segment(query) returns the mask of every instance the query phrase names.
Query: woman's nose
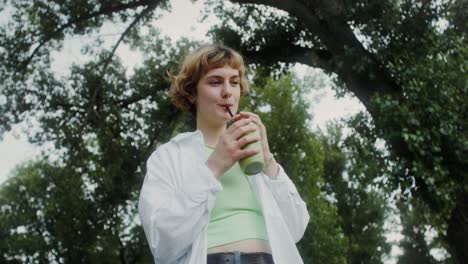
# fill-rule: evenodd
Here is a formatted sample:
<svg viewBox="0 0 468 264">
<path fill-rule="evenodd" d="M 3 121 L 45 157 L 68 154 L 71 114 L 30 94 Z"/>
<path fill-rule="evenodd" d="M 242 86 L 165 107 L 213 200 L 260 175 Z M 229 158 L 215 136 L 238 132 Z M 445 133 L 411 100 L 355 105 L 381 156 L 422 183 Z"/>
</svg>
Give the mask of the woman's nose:
<svg viewBox="0 0 468 264">
<path fill-rule="evenodd" d="M 229 82 L 224 82 L 222 90 L 222 96 L 225 97 L 229 97 L 233 94 L 232 93 L 231 89 L 230 84 Z"/>
</svg>

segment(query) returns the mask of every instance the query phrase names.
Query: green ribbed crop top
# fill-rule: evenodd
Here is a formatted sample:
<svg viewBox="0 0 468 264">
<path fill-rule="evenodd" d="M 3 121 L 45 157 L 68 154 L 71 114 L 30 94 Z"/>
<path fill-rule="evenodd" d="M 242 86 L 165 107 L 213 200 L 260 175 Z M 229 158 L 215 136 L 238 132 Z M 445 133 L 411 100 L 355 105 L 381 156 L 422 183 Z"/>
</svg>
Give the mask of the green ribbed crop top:
<svg viewBox="0 0 468 264">
<path fill-rule="evenodd" d="M 208 248 L 209 248 L 247 239 L 259 239 L 268 240 L 264 218 L 261 206 L 247 179 L 247 176 L 242 171 L 237 161 L 226 173 L 222 175 L 220 179 L 223 189 L 217 196 L 214 208 L 212 209 L 207 233 L 208 237 Z M 212 148 L 206 147 L 207 151 L 212 152 Z"/>
</svg>

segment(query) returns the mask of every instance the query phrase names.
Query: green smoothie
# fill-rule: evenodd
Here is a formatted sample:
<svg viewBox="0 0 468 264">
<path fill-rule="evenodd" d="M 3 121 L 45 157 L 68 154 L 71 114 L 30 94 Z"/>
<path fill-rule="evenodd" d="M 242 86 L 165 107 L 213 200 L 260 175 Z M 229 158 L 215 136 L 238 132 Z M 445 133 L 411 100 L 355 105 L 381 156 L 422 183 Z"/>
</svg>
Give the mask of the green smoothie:
<svg viewBox="0 0 468 264">
<path fill-rule="evenodd" d="M 260 141 L 256 141 L 245 145 L 242 149 L 258 149 L 261 151 L 260 152 L 254 155 L 247 157 L 243 159 L 239 160 L 239 164 L 244 173 L 248 175 L 253 175 L 258 173 L 262 171 L 265 165 L 261 143 Z M 248 133 L 249 134 L 257 133 L 258 135 L 260 132 L 258 128 L 256 131 Z"/>
<path fill-rule="evenodd" d="M 262 171 L 265 165 L 264 161 L 262 148 L 261 143 L 260 141 L 256 141 L 245 145 L 242 149 L 258 149 L 261 151 L 260 152 L 254 155 L 247 157 L 243 159 L 239 160 L 239 164 L 242 170 L 245 174 L 249 175 L 253 175 L 258 173 Z M 247 133 L 247 135 L 252 134 L 256 134 L 260 136 L 260 131 L 258 128 L 257 130 L 249 133 Z M 234 116 L 229 107 L 226 107 L 226 109 L 232 118 Z"/>
</svg>

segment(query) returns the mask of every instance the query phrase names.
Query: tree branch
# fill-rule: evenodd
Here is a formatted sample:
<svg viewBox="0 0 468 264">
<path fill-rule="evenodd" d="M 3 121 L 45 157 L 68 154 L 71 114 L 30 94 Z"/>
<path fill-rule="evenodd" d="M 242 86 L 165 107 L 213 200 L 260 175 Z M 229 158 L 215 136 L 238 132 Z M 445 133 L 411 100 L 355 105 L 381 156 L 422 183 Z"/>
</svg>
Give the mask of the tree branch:
<svg viewBox="0 0 468 264">
<path fill-rule="evenodd" d="M 247 63 L 265 63 L 269 64 L 278 62 L 279 61 L 289 63 L 300 63 L 314 67 L 321 68 L 327 71 L 333 71 L 334 69 L 332 62 L 332 55 L 328 50 L 314 49 L 306 48 L 298 46 L 290 46 L 286 49 L 279 50 L 279 49 L 275 47 L 261 49 L 260 52 L 254 51 L 242 50 L 241 52 L 245 57 Z"/>
<path fill-rule="evenodd" d="M 313 13 L 309 12 L 310 8 L 305 5 L 299 1 L 295 0 L 290 0 L 286 1 L 282 0 L 230 0 L 233 2 L 240 4 L 256 4 L 268 6 L 273 7 L 286 12 L 293 16 L 294 16 L 301 20 L 307 27 L 311 32 L 317 31 L 320 26 L 319 20 L 318 20 Z"/>
<path fill-rule="evenodd" d="M 50 104 L 50 106 L 54 109 L 58 109 L 60 108 L 69 112 L 75 115 L 84 114 L 87 112 L 81 107 L 77 105 L 67 103 L 56 101 L 52 101 Z"/>
<path fill-rule="evenodd" d="M 362 44 L 356 37 L 353 31 L 344 19 L 335 13 L 331 14 L 323 12 L 319 15 L 318 12 L 313 10 L 313 6 L 306 6 L 298 1 L 264 0 L 230 0 L 240 4 L 260 4 L 273 7 L 287 12 L 292 16 L 296 17 L 305 24 L 306 28 L 312 33 L 317 34 L 323 44 L 327 49 L 330 59 L 325 64 L 316 51 L 304 52 L 305 56 L 294 56 L 287 60 L 290 62 L 298 62 L 307 64 L 317 66 L 326 70 L 335 72 L 347 85 L 349 90 L 353 92 L 365 106 L 369 106 L 370 98 L 375 94 L 396 94 L 402 89 L 390 75 L 385 68 L 374 56 L 374 55 L 365 49 Z M 316 10 L 327 9 L 331 9 L 333 2 L 321 1 L 321 6 L 316 6 Z M 285 60 L 279 52 L 270 54 L 275 58 L 282 61 Z M 355 64 L 360 61 L 366 69 L 364 71 L 355 68 Z M 291 45 L 283 49 L 285 50 L 290 49 Z"/>
<path fill-rule="evenodd" d="M 79 18 L 72 20 L 56 29 L 55 31 L 40 41 L 38 45 L 33 51 L 23 64 L 23 67 L 26 68 L 40 49 L 44 45 L 58 35 L 64 30 L 78 23 L 103 15 L 110 14 L 124 10 L 136 8 L 140 6 L 151 5 L 156 5 L 160 3 L 150 0 L 143 0 L 139 2 L 131 2 L 127 4 L 123 4 L 108 8 L 102 9 Z"/>
<path fill-rule="evenodd" d="M 125 246 L 120 238 L 118 234 L 116 234 L 116 237 L 118 241 L 119 245 L 119 255 L 120 263 L 123 264 L 127 264 L 125 256 L 126 254 Z"/>
<path fill-rule="evenodd" d="M 151 11 L 157 6 L 157 2 L 156 4 L 150 5 L 139 14 L 136 16 L 132 23 L 129 24 L 129 25 L 121 35 L 118 40 L 115 44 L 108 58 L 103 62 L 104 64 L 102 72 L 103 71 L 104 73 L 116 51 L 118 47 L 123 40 L 124 38 L 137 23 Z"/>
<path fill-rule="evenodd" d="M 126 108 L 127 107 L 131 104 L 135 103 L 141 100 L 148 98 L 151 95 L 142 96 L 144 95 L 137 94 L 127 98 L 123 99 L 114 101 L 115 104 L 119 104 L 122 108 Z"/>
<path fill-rule="evenodd" d="M 150 5 L 136 16 L 134 20 L 129 25 L 124 32 L 123 32 L 114 46 L 110 54 L 107 59 L 103 61 L 104 64 L 102 70 L 102 75 L 104 75 L 107 68 L 110 63 L 112 58 L 121 42 L 124 38 L 130 31 L 140 20 L 157 6 L 158 2 L 156 2 L 151 5 Z M 96 102 L 96 100 L 97 96 L 102 89 L 102 86 L 98 86 L 94 91 L 91 97 L 90 102 L 91 102 L 90 107 L 95 114 L 99 117 L 99 114 L 93 106 L 92 102 Z"/>
</svg>

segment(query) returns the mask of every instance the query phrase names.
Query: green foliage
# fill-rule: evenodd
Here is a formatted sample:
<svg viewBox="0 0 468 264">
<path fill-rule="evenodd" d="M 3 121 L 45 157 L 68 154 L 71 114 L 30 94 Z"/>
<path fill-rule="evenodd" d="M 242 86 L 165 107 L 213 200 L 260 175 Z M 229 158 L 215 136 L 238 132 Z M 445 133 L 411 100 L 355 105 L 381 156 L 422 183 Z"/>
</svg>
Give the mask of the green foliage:
<svg viewBox="0 0 468 264">
<path fill-rule="evenodd" d="M 299 81 L 290 75 L 281 75 L 277 80 L 269 75 L 269 70 L 255 68 L 253 80 L 252 93 L 242 101 L 241 108 L 246 107 L 260 116 L 267 129 L 270 147 L 276 159 L 283 167 L 296 185 L 302 197 L 307 203 L 311 219 L 303 239 L 299 242 L 298 246 L 305 263 L 312 262 L 325 263 L 346 263 L 344 258 L 346 238 L 344 238 L 338 223 L 336 207 L 330 204 L 321 192 L 323 169 L 323 156 L 320 138 L 312 132 L 308 126 L 311 117 L 308 112 L 309 106 L 305 98 L 308 92 L 307 87 L 298 86 Z"/>
<path fill-rule="evenodd" d="M 110 54 L 103 50 L 96 59 L 81 66 L 73 66 L 67 79 L 56 79 L 51 74 L 35 81 L 35 93 L 29 95 L 30 103 L 25 104 L 23 115 L 38 113 L 34 116 L 40 125 L 40 130 L 33 130 L 27 135 L 36 142 L 52 142 L 57 149 L 46 155 L 43 161 L 28 165 L 18 170 L 2 188 L 2 207 L 5 211 L 0 222 L 5 233 L 2 237 L 1 262 L 10 263 L 26 258 L 27 262 L 88 263 L 152 263 L 152 257 L 136 213 L 136 204 L 145 171 L 145 161 L 157 144 L 167 141 L 174 133 L 189 126 L 190 117 L 181 113 L 171 105 L 168 95 L 169 85 L 165 71 L 175 71 L 182 51 L 196 44 L 182 41 L 173 46 L 168 40 L 158 39 L 155 32 L 146 37 L 141 45 L 159 42 L 158 48 L 166 51 L 155 50 L 145 58 L 140 67 L 136 68 L 133 75 L 127 77 L 126 70 L 118 59 L 109 61 L 106 67 L 100 67 Z M 50 164 L 46 161 L 48 156 L 59 161 Z M 6 108 L 11 113 L 19 109 Z"/>
<path fill-rule="evenodd" d="M 445 263 L 449 264 L 453 263 L 450 258 L 447 258 L 442 261 L 437 261 L 431 254 L 431 249 L 436 248 L 440 248 L 440 244 L 444 243 L 441 238 L 437 236 L 430 241 L 426 238 L 428 233 L 434 233 L 436 232 L 431 230 L 429 225 L 424 224 L 425 220 L 423 218 L 425 210 L 421 210 L 424 205 L 415 200 L 404 203 L 402 202 L 397 205 L 401 215 L 403 229 L 402 233 L 404 236 L 403 240 L 400 244 L 404 253 L 400 256 L 397 263 L 400 264 L 423 263 L 431 264 L 440 263 Z"/>
<path fill-rule="evenodd" d="M 0 190 L 0 201 L 1 207 L 0 224 L 2 232 L 0 243 L 0 262 L 5 263 L 116 263 L 122 257 L 133 263 L 143 259 L 151 260 L 151 254 L 145 245 L 146 241 L 141 229 L 135 222 L 135 204 L 126 204 L 115 206 L 99 202 L 96 193 L 96 186 L 92 184 L 88 176 L 72 169 L 48 162 L 44 160 L 22 166 L 16 170 L 11 178 L 3 184 Z"/>
<path fill-rule="evenodd" d="M 19 168 L 1 190 L 2 214 L 0 221 L 4 236 L 0 244 L 2 251 L 2 262 L 13 263 L 24 257 L 30 262 L 38 262 L 137 263 L 151 263 L 152 259 L 142 230 L 138 223 L 135 204 L 144 169 L 143 163 L 157 142 L 163 142 L 175 133 L 192 129 L 183 116 L 175 121 L 171 119 L 173 112 L 165 93 L 158 94 L 158 87 L 165 85 L 155 68 L 161 68 L 162 63 L 150 56 L 130 78 L 126 78 L 118 60 L 108 67 L 109 74 L 102 80 L 91 71 L 94 63 L 74 68 L 71 75 L 74 88 L 74 99 L 60 98 L 78 105 L 86 105 L 88 98 L 79 96 L 92 88 L 105 87 L 97 98 L 99 106 L 90 118 L 77 118 L 57 115 L 55 119 L 41 119 L 45 133 L 41 134 L 50 141 L 55 134 L 55 142 L 63 151 L 60 162 L 40 161 Z M 346 248 L 348 237 L 343 234 L 336 206 L 328 201 L 321 189 L 324 157 L 321 139 L 309 130 L 307 125 L 310 117 L 305 99 L 306 92 L 292 76 L 283 76 L 277 80 L 260 74 L 254 74 L 254 92 L 242 102 L 260 115 L 268 128 L 272 151 L 296 183 L 309 208 L 312 218 L 306 233 L 298 246 L 306 262 L 316 260 L 331 263 L 346 263 Z M 113 104 L 122 93 L 127 93 L 129 86 L 141 95 L 148 91 L 152 99 L 147 102 L 136 101 L 127 106 Z M 62 132 L 56 123 L 65 123 L 66 132 Z M 188 47 L 182 42 L 181 51 Z M 141 118 L 145 118 L 142 123 L 135 121 Z M 128 127 L 129 136 L 123 127 Z M 153 108 L 152 101 L 158 106 Z M 118 87 L 127 87 L 123 91 Z M 44 103 L 44 109 L 49 111 Z M 80 131 L 83 136 L 77 136 Z"/>
<path fill-rule="evenodd" d="M 92 0 L 82 1 L 50 1 L 46 0 L 30 1 L 24 0 L 18 1 L 5 1 L 6 11 L 3 15 L 10 15 L 10 19 L 0 27 L 0 82 L 2 86 L 1 96 L 6 99 L 6 103 L 0 103 L 1 118 L 0 123 L 0 134 L 10 129 L 11 124 L 18 123 L 27 117 L 32 104 L 38 103 L 37 99 L 42 95 L 38 88 L 42 88 L 52 81 L 50 69 L 51 64 L 50 57 L 53 51 L 60 51 L 64 40 L 67 36 L 82 35 L 98 32 L 106 22 L 123 23 L 130 21 L 128 29 L 122 33 L 122 37 L 125 41 L 125 36 L 130 35 L 134 37 L 139 35 L 134 25 L 148 25 L 156 8 L 169 9 L 167 1 L 150 1 L 146 0 L 136 1 L 96 1 Z M 101 53 L 103 61 L 97 64 L 94 70 L 106 68 L 114 52 L 106 54 Z M 104 74 L 104 69 L 100 74 Z"/>
<path fill-rule="evenodd" d="M 412 197 L 425 206 L 419 208 L 421 222 L 433 227 L 446 244 L 440 242 L 461 262 L 466 259 L 468 227 L 463 221 L 468 214 L 465 204 L 468 199 L 467 180 L 467 76 L 467 0 L 435 1 L 297 1 L 292 4 L 265 0 L 259 5 L 226 6 L 222 1 L 209 1 L 221 21 L 212 29 L 212 35 L 241 50 L 249 62 L 259 65 L 254 85 L 257 89 L 248 103 L 270 126 L 272 149 L 296 182 L 311 207 L 312 223 L 300 247 L 306 259 L 326 263 L 354 262 L 357 258 L 375 261 L 386 248 L 377 251 L 375 245 L 381 245 L 381 230 L 376 227 L 384 214 L 378 208 L 382 198 L 375 191 L 401 191 L 403 197 Z M 35 119 L 39 121 L 41 131 L 30 131 L 30 140 L 39 143 L 50 141 L 56 146 L 60 164 L 32 165 L 16 174 L 32 179 L 50 165 L 51 175 L 71 175 L 69 180 L 79 185 L 81 176 L 94 187 L 93 196 L 102 217 L 115 225 L 102 225 L 102 233 L 118 235 L 120 215 L 115 213 L 116 208 L 126 208 L 128 202 L 136 199 L 144 168 L 144 161 L 157 144 L 165 141 L 176 133 L 193 128 L 193 119 L 172 108 L 167 93 L 166 70 L 174 71 L 186 51 L 197 44 L 182 40 L 175 45 L 159 38 L 150 25 L 156 9 L 169 9 L 167 1 L 12 1 L 4 0 L 0 10 L 11 12 L 11 20 L 0 27 L 0 135 L 17 122 Z M 369 113 L 359 115 L 349 122 L 357 135 L 344 141 L 339 152 L 332 141 L 327 144 L 305 128 L 309 119 L 300 95 L 306 91 L 290 85 L 291 77 L 279 77 L 295 61 L 320 68 L 329 73 L 336 73 L 339 92 L 352 92 L 363 102 Z M 101 50 L 100 45 L 88 46 L 84 51 L 95 59 L 80 66 L 73 66 L 69 76 L 59 80 L 50 70 L 50 53 L 60 50 L 66 36 L 94 34 L 107 23 L 128 23 L 128 30 L 122 32 L 123 41 L 146 54 L 143 64 L 130 77 L 112 51 Z M 33 234 L 30 241 L 22 234 L 12 237 L 16 248 L 29 248 L 27 255 L 35 250 L 33 244 L 45 249 L 51 246 Z M 89 242 L 77 241 L 89 262 L 94 262 L 93 246 L 108 239 L 91 237 Z M 12 180 L 10 191 L 1 197 L 11 197 L 24 186 Z M 387 152 L 381 152 L 374 147 L 377 138 L 384 139 Z M 6 216 L 1 223 L 3 231 L 15 223 Z M 46 184 L 38 183 L 38 189 L 27 188 L 39 197 Z M 356 200 L 369 211 L 358 210 L 349 206 Z M 140 248 L 140 239 L 134 244 L 124 242 L 124 248 Z M 29 204 L 22 202 L 26 218 L 35 219 L 33 214 L 26 214 Z M 112 262 L 118 253 L 112 252 L 102 257 Z M 320 192 L 336 197 L 336 203 L 329 202 Z M 12 252 L 9 244 L 2 241 L 2 252 Z M 366 233 L 358 237 L 354 230 L 362 230 L 369 223 Z M 136 227 L 131 233 L 141 238 L 141 228 Z M 292 9 L 282 13 L 271 7 Z M 275 81 L 269 78 L 269 71 L 275 71 Z M 140 34 L 143 27 L 149 29 L 147 35 Z M 348 175 L 347 179 L 327 175 Z M 70 189 L 71 194 L 79 195 L 78 190 Z M 54 217 L 63 211 L 51 211 Z M 49 258 L 43 253 L 37 259 Z M 298 151 L 290 151 L 292 143 Z M 57 250 L 66 248 L 59 243 Z"/>
<path fill-rule="evenodd" d="M 465 204 L 468 199 L 467 174 L 467 99 L 467 30 L 468 20 L 466 14 L 467 0 L 443 1 L 296 1 L 292 4 L 276 1 L 262 0 L 253 5 L 241 0 L 232 0 L 241 5 L 234 5 L 224 8 L 218 1 L 211 1 L 210 5 L 221 20 L 212 30 L 214 37 L 237 46 L 243 53 L 253 57 L 252 62 L 270 65 L 281 63 L 302 63 L 337 74 L 339 91 L 352 92 L 366 107 L 368 114 L 359 116 L 351 122 L 361 136 L 371 141 L 379 138 L 384 140 L 388 155 L 383 155 L 388 161 L 377 164 L 391 169 L 384 184 L 391 190 L 402 193 L 401 197 L 411 195 L 425 203 L 423 218 L 426 223 L 432 225 L 446 241 L 450 251 L 461 264 L 467 259 L 468 227 L 465 220 L 468 214 Z"/>
<path fill-rule="evenodd" d="M 376 97 L 371 105 L 380 118 L 374 119 L 376 135 L 387 138 L 390 142 L 400 141 L 405 145 L 394 145 L 390 157 L 395 163 L 393 175 L 390 179 L 394 187 L 409 190 L 417 198 L 425 202 L 424 222 L 433 225 L 443 237 L 446 233 L 446 227 L 455 205 L 459 199 L 468 193 L 466 168 L 468 164 L 466 158 L 468 151 L 468 140 L 466 132 L 468 128 L 467 108 L 468 102 L 466 95 L 468 91 L 467 66 L 468 55 L 466 45 L 458 36 L 451 36 L 452 41 L 447 41 L 445 36 L 433 36 L 433 46 L 427 47 L 425 57 L 421 58 L 412 52 L 405 53 L 406 61 L 419 61 L 412 63 L 413 67 L 409 68 L 400 63 L 391 65 L 392 69 L 399 73 L 403 86 L 403 99 L 397 99 L 391 96 Z M 390 123 L 399 124 L 395 126 L 386 125 Z"/>
<path fill-rule="evenodd" d="M 385 197 L 382 193 L 381 183 L 376 179 L 382 179 L 385 172 L 381 170 L 382 158 L 373 154 L 376 149 L 375 142 L 369 142 L 364 138 L 355 136 L 344 139 L 338 127 L 330 127 L 328 135 L 319 136 L 311 131 L 308 126 L 311 116 L 306 110 L 310 108 L 304 98 L 307 93 L 309 85 L 298 86 L 299 82 L 289 75 L 279 77 L 278 79 L 261 77 L 266 71 L 256 68 L 259 74 L 255 74 L 253 92 L 245 103 L 249 108 L 258 112 L 268 129 L 270 145 L 277 158 L 295 182 L 302 196 L 307 202 L 311 216 L 311 221 L 304 237 L 298 245 L 305 262 L 332 263 L 382 263 L 383 256 L 389 253 L 389 246 L 386 242 L 384 224 L 387 213 Z"/>
<path fill-rule="evenodd" d="M 375 142 L 371 142 L 353 133 L 347 137 L 343 136 L 342 128 L 335 124 L 328 127 L 327 136 L 323 136 L 323 142 L 325 154 L 324 171 L 325 184 L 324 189 L 328 196 L 332 198 L 338 210 L 338 215 L 343 232 L 348 241 L 346 255 L 346 263 L 383 263 L 383 257 L 391 251 L 389 245 L 386 241 L 384 223 L 389 213 L 386 198 L 380 181 L 384 180 L 385 172 L 381 170 L 381 158 L 375 154 L 376 147 Z"/>
</svg>

